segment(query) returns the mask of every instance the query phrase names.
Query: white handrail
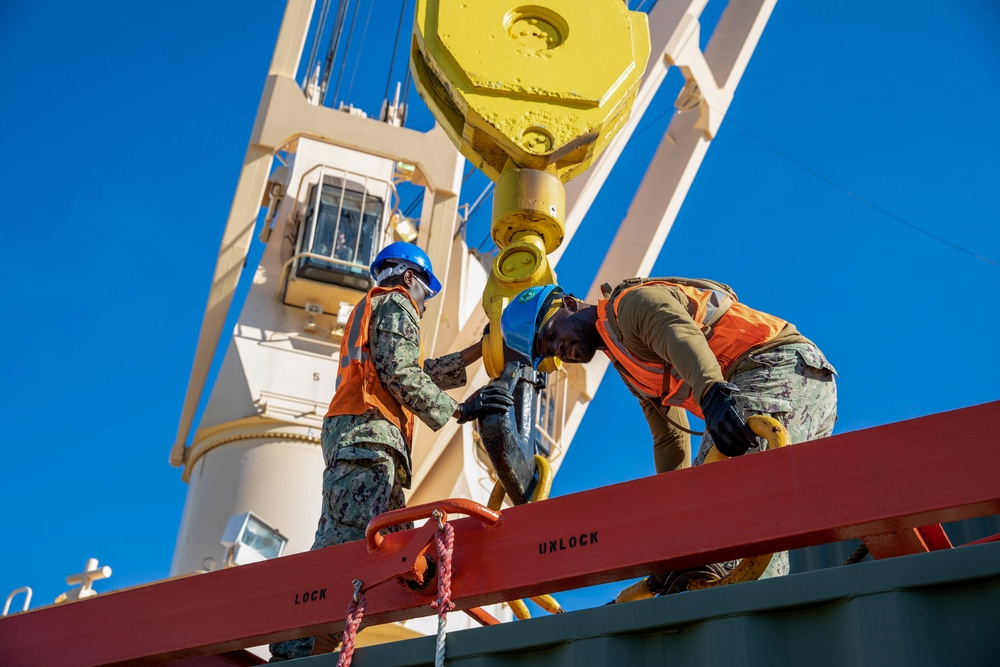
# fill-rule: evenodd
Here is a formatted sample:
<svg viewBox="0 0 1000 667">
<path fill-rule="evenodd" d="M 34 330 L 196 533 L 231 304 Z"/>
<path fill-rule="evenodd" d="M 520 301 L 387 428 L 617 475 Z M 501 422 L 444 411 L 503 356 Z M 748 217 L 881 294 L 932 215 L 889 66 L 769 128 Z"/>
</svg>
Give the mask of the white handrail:
<svg viewBox="0 0 1000 667">
<path fill-rule="evenodd" d="M 27 611 L 32 597 L 32 588 L 25 586 L 16 589 L 9 594 L 6 600 L 1 616 L 7 616 L 13 599 L 18 594 L 22 592 L 26 593 L 25 600 L 21 611 Z"/>
</svg>

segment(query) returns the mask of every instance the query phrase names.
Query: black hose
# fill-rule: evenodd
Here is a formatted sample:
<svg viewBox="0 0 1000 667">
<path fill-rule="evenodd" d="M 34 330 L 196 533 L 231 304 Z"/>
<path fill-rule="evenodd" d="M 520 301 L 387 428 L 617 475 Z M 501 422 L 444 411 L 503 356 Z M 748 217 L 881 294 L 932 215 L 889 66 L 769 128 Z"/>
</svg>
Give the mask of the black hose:
<svg viewBox="0 0 1000 667">
<path fill-rule="evenodd" d="M 844 565 L 848 565 L 857 563 L 864 559 L 869 554 L 869 550 L 866 544 L 862 542 L 849 557 L 845 560 Z"/>
</svg>

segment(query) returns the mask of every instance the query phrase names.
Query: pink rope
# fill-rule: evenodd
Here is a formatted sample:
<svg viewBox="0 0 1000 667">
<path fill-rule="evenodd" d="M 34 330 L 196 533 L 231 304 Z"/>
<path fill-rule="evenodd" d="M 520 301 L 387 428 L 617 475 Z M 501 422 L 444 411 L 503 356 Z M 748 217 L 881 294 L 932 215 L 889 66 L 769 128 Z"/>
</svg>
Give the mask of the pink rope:
<svg viewBox="0 0 1000 667">
<path fill-rule="evenodd" d="M 452 560 L 452 554 L 454 546 L 454 528 L 446 522 L 435 533 L 434 537 L 438 556 L 438 589 L 439 597 L 437 601 L 431 603 L 431 608 L 438 610 L 438 615 L 443 618 L 450 611 L 455 610 L 455 604 L 451 602 Z"/>
<path fill-rule="evenodd" d="M 352 598 L 347 610 L 347 615 L 340 654 L 338 660 L 337 667 L 350 667 L 355 647 L 356 636 L 362 620 L 366 606 L 366 599 L 363 592 L 359 592 L 356 600 Z"/>
<path fill-rule="evenodd" d="M 454 528 L 449 524 L 442 521 L 442 517 L 435 515 L 439 522 L 439 528 L 435 533 L 435 543 L 438 555 L 438 588 L 439 596 L 437 601 L 432 603 L 431 607 L 438 610 L 438 630 L 435 651 L 435 667 L 444 667 L 445 659 L 446 621 L 447 613 L 456 607 L 451 601 L 452 559 L 454 543 Z"/>
<path fill-rule="evenodd" d="M 438 558 L 438 600 L 431 603 L 431 607 L 439 612 L 439 633 L 436 654 L 436 664 L 443 664 L 444 651 L 443 634 L 447 613 L 455 609 L 455 605 L 451 600 L 452 564 L 452 556 L 454 545 L 454 528 L 445 521 L 434 535 Z M 342 645 L 337 667 L 350 667 L 355 649 L 356 636 L 362 620 L 366 606 L 366 597 L 359 590 L 356 601 L 353 597 L 348 606 Z M 354 582 L 360 587 L 360 582 Z"/>
</svg>

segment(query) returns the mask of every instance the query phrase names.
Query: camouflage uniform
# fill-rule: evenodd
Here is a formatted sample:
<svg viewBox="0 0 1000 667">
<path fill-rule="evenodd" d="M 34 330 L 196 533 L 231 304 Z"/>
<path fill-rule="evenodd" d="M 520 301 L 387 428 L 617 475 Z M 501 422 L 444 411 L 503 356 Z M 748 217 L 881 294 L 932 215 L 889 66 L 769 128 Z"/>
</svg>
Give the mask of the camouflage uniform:
<svg viewBox="0 0 1000 667">
<path fill-rule="evenodd" d="M 329 416 L 323 422 L 322 445 L 324 461 L 322 510 L 312 549 L 364 539 L 367 523 L 379 514 L 406 506 L 402 488 L 410 488 L 412 469 L 409 449 L 400 430 L 374 408 L 361 414 Z M 459 352 L 426 361 L 422 371 L 419 364 L 420 336 L 418 315 L 409 299 L 397 291 L 373 298 L 369 340 L 372 359 L 381 382 L 393 397 L 434 430 L 440 429 L 454 414 L 458 404 L 442 390 L 465 386 L 467 379 L 464 363 Z M 308 637 L 269 645 L 273 655 L 288 658 L 306 657 L 313 651 L 314 638 Z M 392 532 L 413 528 L 412 522 L 387 529 Z"/>
<path fill-rule="evenodd" d="M 810 343 L 793 343 L 752 354 L 740 365 L 729 381 L 738 386 L 741 392 L 734 397 L 745 416 L 764 414 L 774 417 L 787 428 L 791 444 L 830 436 L 837 418 L 837 393 L 835 381 L 836 371 L 817 347 Z M 761 578 L 786 575 L 789 571 L 788 551 L 775 554 Z M 713 445 L 710 434 L 705 432 L 694 465 L 701 465 Z M 751 449 L 748 453 L 753 453 L 767 448 L 762 442 L 760 447 Z"/>
<path fill-rule="evenodd" d="M 710 383 L 728 381 L 742 389 L 735 399 L 745 415 L 769 414 L 787 426 L 792 444 L 830 435 L 836 420 L 836 372 L 816 346 L 788 322 L 775 338 L 746 353 L 729 365 L 724 374 L 700 327 L 693 321 L 690 300 L 676 287 L 657 285 L 636 289 L 621 297 L 616 315 L 622 341 L 630 351 L 640 359 L 659 359 L 672 365 L 691 385 L 695 396 L 703 395 Z M 632 393 L 639 399 L 653 438 L 654 463 L 658 474 L 687 467 L 690 456 L 690 438 L 684 431 L 688 426 L 686 412 L 679 406 L 668 407 L 640 393 L 629 383 L 625 369 L 613 362 Z M 788 574 L 788 555 L 784 552 L 775 555 L 762 578 Z M 707 432 L 693 464 L 701 464 L 713 444 Z M 713 570 L 732 568 L 730 563 L 707 567 Z M 673 580 L 685 572 L 670 573 Z M 684 590 L 681 585 L 672 590 Z"/>
</svg>

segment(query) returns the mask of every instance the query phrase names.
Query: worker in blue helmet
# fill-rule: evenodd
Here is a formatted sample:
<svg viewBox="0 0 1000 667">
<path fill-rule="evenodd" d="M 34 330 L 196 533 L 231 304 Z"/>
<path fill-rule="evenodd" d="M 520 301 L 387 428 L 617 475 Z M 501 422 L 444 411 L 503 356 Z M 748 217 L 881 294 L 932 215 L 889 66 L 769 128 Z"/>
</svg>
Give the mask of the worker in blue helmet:
<svg viewBox="0 0 1000 667">
<path fill-rule="evenodd" d="M 831 434 L 837 415 L 836 372 L 819 349 L 791 323 L 742 304 L 728 285 L 704 279 L 664 278 L 632 278 L 614 287 L 603 285 L 604 298 L 594 305 L 583 302 L 554 284 L 531 287 L 513 299 L 500 318 L 504 343 L 527 357 L 535 368 L 545 357 L 555 357 L 569 363 L 588 363 L 599 351 L 606 355 L 640 404 L 653 437 L 653 460 L 658 474 L 691 466 L 687 412 L 705 420 L 705 432 L 695 464 L 701 463 L 712 447 L 730 457 L 758 451 L 762 446 L 745 421 L 751 414 L 769 414 L 784 424 L 793 443 L 822 438 Z M 775 554 L 764 576 L 788 573 L 787 553 Z M 663 590 L 682 590 L 676 578 L 668 580 Z M 715 577 L 715 571 L 698 571 L 697 576 Z"/>
<path fill-rule="evenodd" d="M 685 410 L 704 420 L 709 435 L 703 440 L 699 461 L 713 444 L 722 454 L 735 457 L 756 449 L 758 442 L 744 420 L 746 415 L 762 411 L 759 406 L 772 406 L 766 411 L 785 423 L 794 442 L 828 436 L 836 417 L 835 371 L 816 346 L 787 321 L 743 305 L 727 285 L 704 279 L 664 278 L 634 278 L 615 286 L 605 285 L 605 298 L 594 305 L 581 301 L 554 284 L 531 287 L 513 299 L 500 319 L 505 344 L 527 357 L 536 368 L 545 357 L 556 357 L 567 363 L 586 363 L 599 351 L 606 354 L 629 388 L 639 397 L 652 432 L 658 473 L 688 466 L 690 446 L 683 434 L 687 423 Z M 768 373 L 768 383 L 757 376 L 763 354 L 777 371 Z M 791 400 L 799 407 L 785 408 Z M 784 372 L 780 385 L 774 380 Z"/>
<path fill-rule="evenodd" d="M 444 391 L 466 385 L 466 367 L 482 356 L 481 340 L 462 351 L 423 361 L 419 325 L 426 301 L 442 290 L 426 252 L 414 245 L 400 241 L 383 248 L 370 267 L 376 284 L 354 308 L 345 325 L 336 390 L 323 422 L 321 442 L 326 465 L 323 475 L 323 503 L 312 549 L 364 539 L 366 526 L 376 515 L 405 506 L 403 488 L 410 488 L 412 472 L 411 451 L 415 423 L 418 419 L 436 432 L 453 417 L 463 424 L 485 415 L 506 412 L 513 404 L 513 398 L 504 383 L 487 385 L 459 404 Z M 308 637 L 271 644 L 272 663 L 307 656 L 313 651 L 314 638 Z M 391 532 L 412 527 L 410 523 L 387 529 Z"/>
<path fill-rule="evenodd" d="M 402 283 L 419 308 L 421 317 L 425 310 L 425 301 L 431 298 L 441 291 L 441 283 L 434 274 L 430 259 L 424 250 L 411 243 L 401 241 L 390 244 L 378 253 L 370 268 L 371 276 L 379 286 L 398 276 L 403 279 L 397 283 Z"/>
<path fill-rule="evenodd" d="M 564 291 L 558 284 L 548 284 L 529 288 L 520 293 L 506 308 L 501 317 L 502 333 L 505 345 L 528 359 L 535 369 L 545 357 L 538 350 L 536 342 L 536 333 L 561 304 Z"/>
</svg>

